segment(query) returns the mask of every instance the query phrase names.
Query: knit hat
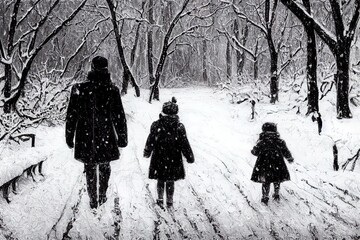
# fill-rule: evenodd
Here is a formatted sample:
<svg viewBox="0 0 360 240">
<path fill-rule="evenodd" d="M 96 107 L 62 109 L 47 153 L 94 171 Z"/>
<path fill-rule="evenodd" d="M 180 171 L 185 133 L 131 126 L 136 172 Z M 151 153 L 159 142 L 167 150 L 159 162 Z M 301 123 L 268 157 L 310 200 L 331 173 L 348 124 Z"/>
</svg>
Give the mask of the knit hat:
<svg viewBox="0 0 360 240">
<path fill-rule="evenodd" d="M 277 125 L 275 123 L 269 122 L 267 122 L 263 124 L 262 129 L 263 132 L 277 132 Z"/>
<path fill-rule="evenodd" d="M 175 115 L 177 114 L 179 109 L 178 108 L 177 101 L 175 97 L 172 97 L 171 101 L 165 102 L 163 105 L 162 109 L 162 113 L 168 115 Z"/>
<path fill-rule="evenodd" d="M 108 60 L 104 57 L 100 56 L 97 56 L 92 59 L 92 63 L 91 66 L 93 70 L 103 70 L 108 68 Z"/>
</svg>

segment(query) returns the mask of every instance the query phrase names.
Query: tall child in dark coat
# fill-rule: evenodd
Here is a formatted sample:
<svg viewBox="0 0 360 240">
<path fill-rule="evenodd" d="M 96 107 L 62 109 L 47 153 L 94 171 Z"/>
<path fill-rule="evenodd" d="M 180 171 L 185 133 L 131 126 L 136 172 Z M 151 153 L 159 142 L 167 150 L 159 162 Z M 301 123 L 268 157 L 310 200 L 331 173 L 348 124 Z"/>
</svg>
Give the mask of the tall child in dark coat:
<svg viewBox="0 0 360 240">
<path fill-rule="evenodd" d="M 275 190 L 273 196 L 274 200 L 278 200 L 280 199 L 279 195 L 280 185 L 281 182 L 290 180 L 290 175 L 284 160 L 284 156 L 291 164 L 294 161 L 293 157 L 288 149 L 284 140 L 280 139 L 280 135 L 277 131 L 277 126 L 273 123 L 268 122 L 262 125 L 262 132 L 259 137 L 259 139 L 254 147 L 251 152 L 253 155 L 258 156 L 257 160 L 254 167 L 251 179 L 252 181 L 262 183 L 262 197 L 261 201 L 266 204 L 268 203 L 270 187 L 270 184 L 273 183 Z"/>
<path fill-rule="evenodd" d="M 173 206 L 174 181 L 185 178 L 185 172 L 182 158 L 182 154 L 184 155 L 188 163 L 194 163 L 194 156 L 187 137 L 184 125 L 179 121 L 178 112 L 178 106 L 176 103 L 176 99 L 173 97 L 171 102 L 164 103 L 163 107 L 158 120 L 153 123 L 146 144 L 144 151 L 144 157 L 149 158 L 151 155 L 151 160 L 149 170 L 149 179 L 158 179 L 157 186 L 157 191 L 158 195 L 157 204 L 161 207 L 163 207 L 164 200 L 164 191 L 166 188 L 166 202 L 168 207 Z"/>
</svg>

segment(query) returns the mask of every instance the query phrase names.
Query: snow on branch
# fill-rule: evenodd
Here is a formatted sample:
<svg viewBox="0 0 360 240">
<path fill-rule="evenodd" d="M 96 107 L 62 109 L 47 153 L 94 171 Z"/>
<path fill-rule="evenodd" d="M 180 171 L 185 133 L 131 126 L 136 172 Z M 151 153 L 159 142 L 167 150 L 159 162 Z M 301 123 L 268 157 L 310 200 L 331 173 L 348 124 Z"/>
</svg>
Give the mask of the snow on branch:
<svg viewBox="0 0 360 240">
<path fill-rule="evenodd" d="M 266 35 L 267 35 L 267 31 L 266 27 L 262 24 L 260 24 L 255 21 L 251 19 L 243 12 L 232 2 L 226 1 L 221 1 L 228 4 L 231 6 L 232 6 L 233 10 L 238 16 L 239 17 L 247 21 L 264 33 Z M 256 10 L 258 9 L 256 6 Z M 260 17 L 259 19 L 261 19 Z"/>
<path fill-rule="evenodd" d="M 336 36 L 332 33 L 316 20 L 314 18 L 310 13 L 308 13 L 304 6 L 293 0 L 281 0 L 282 3 L 297 16 L 297 18 L 305 25 L 303 26 L 309 27 L 309 23 L 311 23 L 319 36 L 333 51 L 335 49 L 337 44 L 337 40 Z"/>
<path fill-rule="evenodd" d="M 294 58 L 299 52 L 303 50 L 303 48 L 300 40 L 298 48 L 292 53 L 290 53 L 290 56 L 288 60 L 282 64 L 279 71 L 278 72 L 279 76 L 283 70 L 292 62 Z"/>
<path fill-rule="evenodd" d="M 19 20 L 20 21 L 18 21 L 16 26 L 18 27 L 28 16 L 34 9 L 41 0 L 37 0 L 36 2 L 32 4 L 32 5 L 26 12 Z"/>
<path fill-rule="evenodd" d="M 355 11 L 353 16 L 351 20 L 346 34 L 349 39 L 353 39 L 354 35 L 356 31 L 356 27 L 358 23 L 360 11 L 360 0 L 355 0 Z"/>
<path fill-rule="evenodd" d="M 26 82 L 29 71 L 34 60 L 37 55 L 48 42 L 52 39 L 71 21 L 78 13 L 83 7 L 86 4 L 87 0 L 83 0 L 78 6 L 72 13 L 70 16 L 69 16 L 48 35 L 36 48 L 29 53 L 28 57 L 25 62 L 23 68 L 22 67 L 21 77 L 19 81 L 19 86 L 15 94 L 14 94 L 5 100 L 8 103 L 15 106 L 16 103 L 20 97 Z M 54 4 L 59 1 L 60 0 L 57 0 Z"/>
<path fill-rule="evenodd" d="M 69 66 L 71 61 L 76 57 L 84 46 L 86 42 L 89 35 L 93 32 L 98 30 L 99 28 L 99 24 L 108 20 L 111 17 L 107 17 L 107 18 L 102 19 L 98 21 L 94 24 L 93 28 L 86 32 L 85 33 L 82 39 L 82 41 L 73 54 L 69 57 L 61 74 L 60 73 L 60 78 L 62 78 L 66 72 Z"/>
<path fill-rule="evenodd" d="M 200 25 L 200 24 L 192 26 L 187 29 L 183 31 L 177 35 L 173 37 L 169 41 L 168 46 L 170 47 L 176 40 L 182 36 L 186 35 L 187 34 L 192 33 L 196 30 L 200 28 L 208 28 L 212 26 L 213 26 L 214 22 L 211 23 L 207 25 Z"/>
<path fill-rule="evenodd" d="M 51 6 L 47 12 L 46 13 L 44 17 L 37 23 L 35 29 L 34 27 L 34 32 L 29 44 L 28 50 L 28 54 L 34 49 L 36 40 L 37 39 L 37 35 L 39 31 L 39 29 L 43 26 L 53 10 L 59 4 L 60 0 L 56 0 Z"/>
<path fill-rule="evenodd" d="M 245 51 L 247 53 L 254 59 L 257 57 L 252 51 L 239 42 L 239 40 L 234 36 L 230 36 L 230 34 L 226 31 L 218 29 L 217 30 L 218 32 L 225 35 L 230 41 L 231 39 L 231 43 L 235 43 L 236 45 L 237 46 L 233 46 L 237 51 L 241 51 L 239 50 L 241 49 Z M 240 49 L 237 48 L 238 46 Z"/>
</svg>

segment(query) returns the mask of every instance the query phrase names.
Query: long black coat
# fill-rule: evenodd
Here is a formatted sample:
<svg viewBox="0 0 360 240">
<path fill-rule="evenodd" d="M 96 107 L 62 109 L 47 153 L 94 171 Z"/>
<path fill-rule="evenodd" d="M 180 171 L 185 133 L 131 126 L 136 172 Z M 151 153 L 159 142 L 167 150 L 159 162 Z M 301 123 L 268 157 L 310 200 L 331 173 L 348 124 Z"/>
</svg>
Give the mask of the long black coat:
<svg viewBox="0 0 360 240">
<path fill-rule="evenodd" d="M 285 181 L 290 180 L 290 175 L 284 160 L 284 157 L 292 161 L 293 159 L 291 154 L 286 145 L 285 141 L 280 138 L 278 132 L 262 132 L 256 145 L 251 152 L 253 155 L 258 156 L 257 160 L 255 164 L 251 178 L 252 181 L 263 183 L 277 182 L 281 182 Z"/>
<path fill-rule="evenodd" d="M 169 116 L 161 116 L 160 119 L 154 122 L 151 127 L 150 133 L 148 137 L 144 151 L 144 157 L 151 157 L 151 160 L 149 170 L 149 179 L 157 179 L 165 181 L 177 180 L 185 178 L 185 172 L 182 157 L 182 153 L 190 164 L 194 162 L 194 156 L 191 147 L 187 138 L 186 131 L 184 125 L 180 123 L 177 115 L 173 115 Z"/>
<path fill-rule="evenodd" d="M 89 72 L 87 82 L 77 84 L 72 87 L 69 105 L 68 107 L 66 121 L 66 141 L 69 146 L 73 144 L 75 134 L 75 159 L 79 160 L 85 163 L 102 163 L 111 161 L 119 158 L 119 146 L 124 147 L 127 145 L 127 127 L 125 115 L 119 91 L 119 89 L 111 83 L 110 74 L 106 72 L 97 72 Z"/>
</svg>

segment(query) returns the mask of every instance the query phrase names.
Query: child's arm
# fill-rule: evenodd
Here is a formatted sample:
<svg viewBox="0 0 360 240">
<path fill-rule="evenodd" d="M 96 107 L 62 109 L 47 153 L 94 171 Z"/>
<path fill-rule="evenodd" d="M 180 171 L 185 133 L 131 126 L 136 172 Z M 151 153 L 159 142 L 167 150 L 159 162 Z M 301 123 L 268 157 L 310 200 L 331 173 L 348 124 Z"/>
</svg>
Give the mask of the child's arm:
<svg viewBox="0 0 360 240">
<path fill-rule="evenodd" d="M 188 163 L 192 163 L 195 161 L 192 149 L 191 148 L 190 144 L 187 137 L 185 128 L 183 124 L 180 124 L 179 129 L 179 139 L 180 137 L 181 150 L 183 154 L 187 160 Z"/>
<path fill-rule="evenodd" d="M 147 158 L 149 158 L 150 157 L 153 150 L 154 150 L 155 142 L 156 125 L 154 122 L 151 127 L 149 136 L 148 136 L 146 144 L 144 149 L 144 153 L 143 156 Z"/>
<path fill-rule="evenodd" d="M 256 145 L 255 145 L 251 151 L 252 154 L 256 156 L 259 156 L 260 152 L 260 146 L 261 142 L 259 140 Z"/>
<path fill-rule="evenodd" d="M 285 141 L 283 140 L 281 140 L 280 149 L 283 155 L 289 162 L 293 162 L 294 160 L 291 153 L 288 148 Z"/>
</svg>

